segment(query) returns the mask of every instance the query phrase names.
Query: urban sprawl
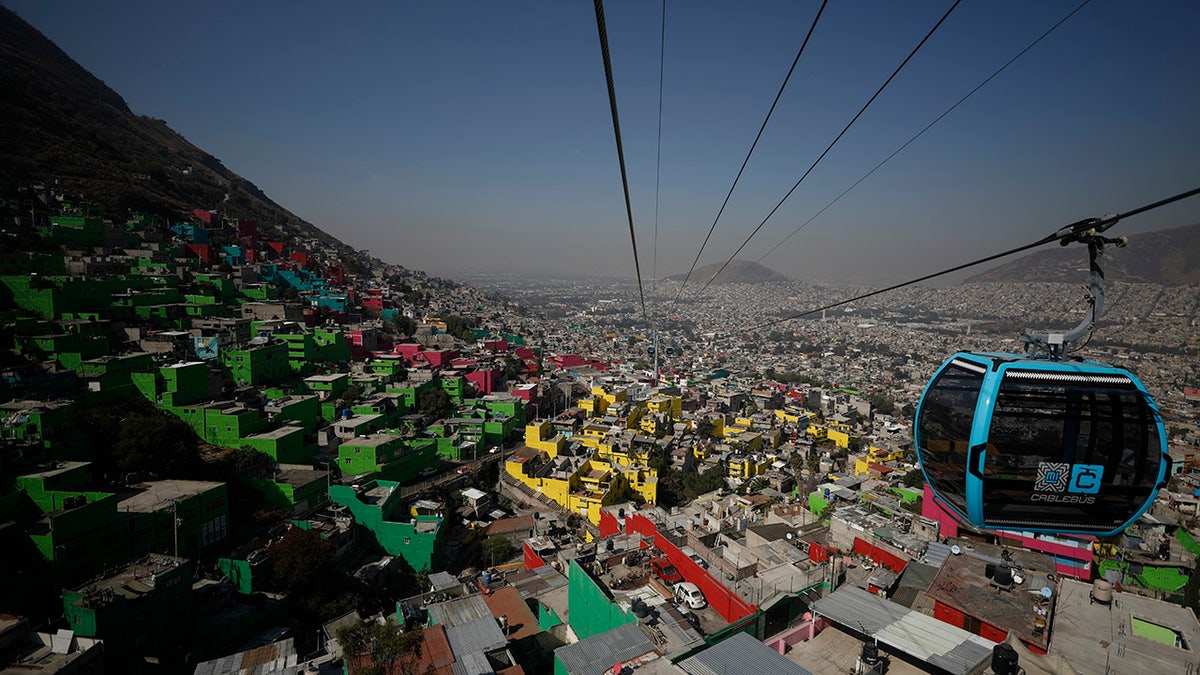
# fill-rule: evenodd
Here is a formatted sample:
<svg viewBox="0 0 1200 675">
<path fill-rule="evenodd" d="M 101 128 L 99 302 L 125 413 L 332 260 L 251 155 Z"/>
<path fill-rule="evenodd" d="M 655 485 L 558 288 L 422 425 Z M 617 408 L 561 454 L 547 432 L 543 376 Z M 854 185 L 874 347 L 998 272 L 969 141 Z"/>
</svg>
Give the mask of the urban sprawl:
<svg viewBox="0 0 1200 675">
<path fill-rule="evenodd" d="M 113 213 L 34 184 L 8 205 L 7 218 L 29 232 L 0 253 L 5 356 L 0 379 L 0 672 L 389 673 L 1008 673 L 1195 672 L 1200 661 L 1197 519 L 1200 289 L 1110 281 L 1106 313 L 1083 355 L 1132 369 L 1154 394 L 1169 432 L 1173 475 L 1149 512 L 1120 536 L 1104 538 L 977 530 L 958 522 L 931 497 L 912 448 L 912 415 L 926 382 L 947 356 L 958 350 L 1018 351 L 1021 330 L 1071 327 L 1086 310 L 1078 284 L 992 283 L 903 289 L 790 322 L 779 319 L 865 290 L 795 281 L 765 284 L 650 281 L 473 278 L 469 286 L 406 269 L 321 238 L 279 237 L 276 227 L 199 208 L 176 219 Z"/>
</svg>

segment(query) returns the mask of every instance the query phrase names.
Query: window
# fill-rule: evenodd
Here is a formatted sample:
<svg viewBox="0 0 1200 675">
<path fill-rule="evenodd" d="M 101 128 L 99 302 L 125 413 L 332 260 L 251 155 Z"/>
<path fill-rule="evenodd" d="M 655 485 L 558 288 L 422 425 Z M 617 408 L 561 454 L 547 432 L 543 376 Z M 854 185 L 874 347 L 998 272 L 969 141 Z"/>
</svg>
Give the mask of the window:
<svg viewBox="0 0 1200 675">
<path fill-rule="evenodd" d="M 956 359 L 942 371 L 926 392 L 917 424 L 918 432 L 918 453 L 925 473 L 935 492 L 963 514 L 967 514 L 966 495 L 966 467 L 973 419 L 985 370 L 976 364 Z"/>
</svg>

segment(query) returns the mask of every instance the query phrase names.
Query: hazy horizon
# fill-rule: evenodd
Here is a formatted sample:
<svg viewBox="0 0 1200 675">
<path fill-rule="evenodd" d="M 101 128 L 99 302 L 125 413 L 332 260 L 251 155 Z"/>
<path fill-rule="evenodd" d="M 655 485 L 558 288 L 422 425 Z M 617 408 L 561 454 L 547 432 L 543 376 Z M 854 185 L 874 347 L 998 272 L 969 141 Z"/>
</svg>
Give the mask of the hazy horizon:
<svg viewBox="0 0 1200 675">
<path fill-rule="evenodd" d="M 594 15 L 590 3 L 398 3 L 375 7 L 338 7 L 312 2 L 219 6 L 196 2 L 71 3 L 64 0 L 6 0 L 11 8 L 125 98 L 136 113 L 160 118 L 286 208 L 349 244 L 386 261 L 445 277 L 497 273 L 634 278 L 634 269 Z M 871 177 L 760 263 L 793 279 L 867 285 L 889 284 L 1027 243 L 1075 220 L 1131 209 L 1196 186 L 1199 149 L 1200 5 L 1093 3 L 1088 5 Z M 656 177 L 661 3 L 609 1 L 605 6 L 643 279 L 686 273 L 818 8 L 819 2 L 667 3 L 660 176 Z M 699 264 L 721 263 L 728 258 L 952 3 L 830 3 Z M 969 4 L 960 6 L 737 258 L 755 261 L 1077 5 L 1078 1 Z M 1123 223 L 1112 234 L 1128 234 L 1200 223 L 1200 199 L 1192 199 Z"/>
</svg>

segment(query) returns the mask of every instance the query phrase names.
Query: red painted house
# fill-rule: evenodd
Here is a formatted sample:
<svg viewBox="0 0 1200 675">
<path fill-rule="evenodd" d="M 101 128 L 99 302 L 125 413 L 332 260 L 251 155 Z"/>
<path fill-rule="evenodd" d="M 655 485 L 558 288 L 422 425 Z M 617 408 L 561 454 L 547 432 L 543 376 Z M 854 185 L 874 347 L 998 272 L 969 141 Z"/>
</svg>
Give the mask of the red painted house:
<svg viewBox="0 0 1200 675">
<path fill-rule="evenodd" d="M 483 341 L 483 349 L 494 353 L 508 352 L 508 343 L 507 339 L 501 338 L 499 339 L 491 339 Z"/>
<path fill-rule="evenodd" d="M 935 602 L 933 617 L 995 642 L 1005 641 L 1011 633 L 1032 651 L 1045 654 L 1049 643 L 1048 627 L 1052 617 L 1048 614 L 1042 615 L 1044 622 L 1039 630 L 1035 621 L 1042 596 L 1034 591 L 1044 586 L 1057 588 L 1054 582 L 1054 563 L 1050 556 L 1014 548 L 1005 549 L 980 542 L 963 543 L 959 554 L 948 556 L 925 593 Z M 1023 581 L 1006 589 L 993 584 L 987 573 L 989 568 L 995 568 L 1004 555 L 1008 555 L 1014 564 L 1020 566 Z M 1046 602 L 1047 611 L 1053 607 Z"/>
<path fill-rule="evenodd" d="M 996 531 L 988 534 L 993 538 L 1000 541 L 1007 541 L 1016 546 L 1049 554 L 1055 559 L 1056 573 L 1089 582 L 1092 575 L 1092 545 L 1096 538 L 1086 535 L 1033 535 L 1011 531 Z M 922 506 L 922 515 L 938 522 L 940 535 L 948 537 L 957 537 L 961 526 L 959 522 L 951 512 L 937 501 L 928 485 L 925 485 Z"/>
<path fill-rule="evenodd" d="M 187 251 L 193 256 L 205 263 L 210 263 L 210 248 L 208 244 L 191 244 L 191 243 L 186 246 Z"/>
</svg>

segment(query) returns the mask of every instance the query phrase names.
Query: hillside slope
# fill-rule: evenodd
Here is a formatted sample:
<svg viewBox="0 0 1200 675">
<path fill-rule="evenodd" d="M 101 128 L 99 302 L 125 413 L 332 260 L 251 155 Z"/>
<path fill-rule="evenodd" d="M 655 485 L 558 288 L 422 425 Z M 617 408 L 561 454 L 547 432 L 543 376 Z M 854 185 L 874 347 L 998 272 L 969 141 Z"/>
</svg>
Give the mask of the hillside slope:
<svg viewBox="0 0 1200 675">
<path fill-rule="evenodd" d="M 0 117 L 0 185 L 11 186 L 22 181 L 41 181 L 81 193 L 85 199 L 117 212 L 129 209 L 156 213 L 174 219 L 196 208 L 217 210 L 227 217 L 257 220 L 265 231 L 277 230 L 280 239 L 314 239 L 342 253 L 347 262 L 355 261 L 354 250 L 272 201 L 253 183 L 229 170 L 216 158 L 187 141 L 161 120 L 134 114 L 121 96 L 70 58 L 64 51 L 10 10 L 0 6 Z"/>
<path fill-rule="evenodd" d="M 722 264 L 713 264 L 700 267 L 694 270 L 691 276 L 691 280 L 706 283 L 711 279 L 713 284 L 736 283 L 754 284 L 787 281 L 788 277 L 755 262 L 742 260 L 733 260 L 713 279 L 720 269 Z M 666 278 L 671 280 L 682 281 L 688 276 L 684 274 L 677 274 Z"/>
<path fill-rule="evenodd" d="M 1129 282 L 1142 282 L 1181 286 L 1200 285 L 1200 223 L 1181 227 L 1131 235 L 1127 248 L 1106 247 L 1104 268 L 1107 279 Z M 966 283 L 1040 281 L 1087 283 L 1088 256 L 1086 248 L 1079 244 L 1068 247 L 1050 246 L 970 278 Z M 1119 226 L 1105 234 L 1120 235 Z"/>
</svg>

